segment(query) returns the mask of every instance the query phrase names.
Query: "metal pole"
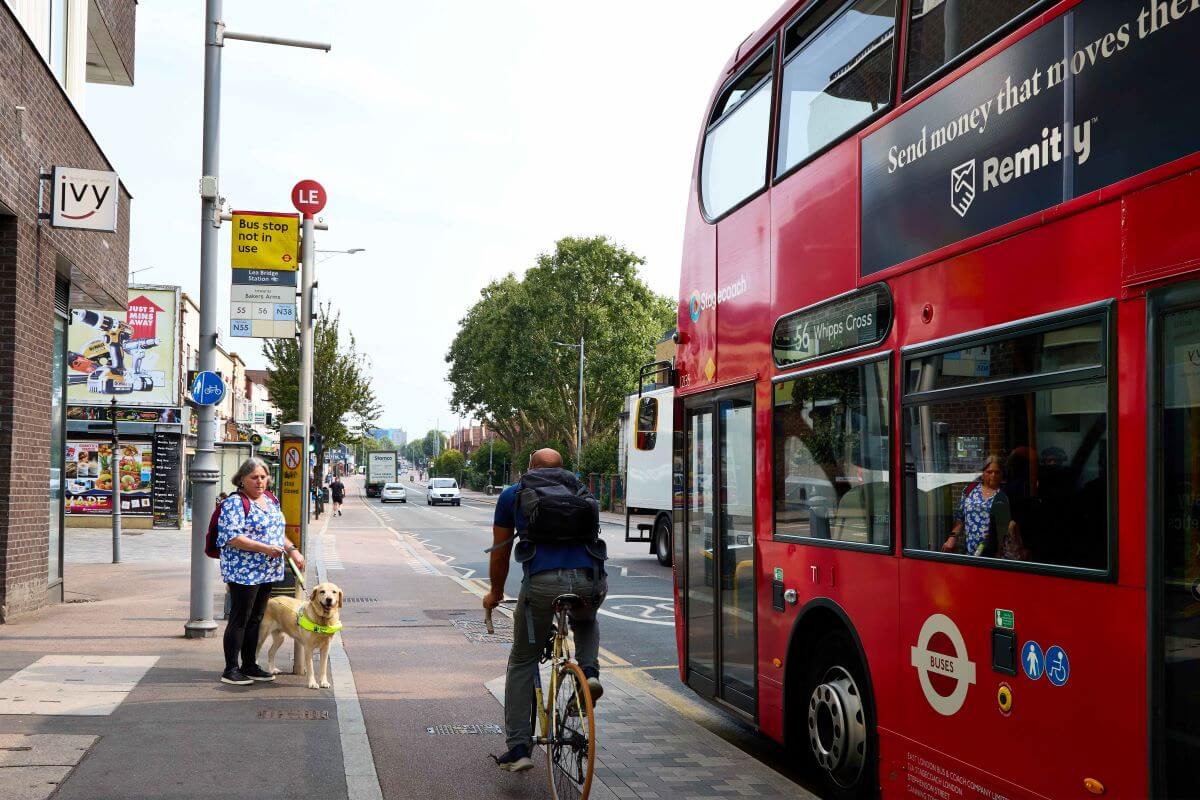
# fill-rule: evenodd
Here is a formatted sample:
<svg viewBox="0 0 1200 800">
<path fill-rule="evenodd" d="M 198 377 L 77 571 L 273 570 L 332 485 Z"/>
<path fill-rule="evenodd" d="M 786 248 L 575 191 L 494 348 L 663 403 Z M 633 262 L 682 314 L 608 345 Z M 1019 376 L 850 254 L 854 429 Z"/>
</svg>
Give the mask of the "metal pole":
<svg viewBox="0 0 1200 800">
<path fill-rule="evenodd" d="M 579 367 L 578 390 L 578 408 L 576 464 L 576 472 L 581 474 L 582 450 L 582 436 L 584 405 L 584 354 L 585 340 L 581 335 L 579 342 Z"/>
<path fill-rule="evenodd" d="M 122 523 L 120 503 L 121 501 L 119 440 L 118 427 L 117 400 L 115 396 L 111 399 L 110 416 L 112 425 L 111 434 L 111 451 L 109 463 L 109 470 L 112 483 L 112 512 L 111 516 L 112 530 L 112 563 L 117 564 L 121 562 L 121 543 Z"/>
<path fill-rule="evenodd" d="M 212 371 L 216 365 L 217 310 L 218 298 L 218 195 L 221 59 L 220 31 L 223 0 L 206 0 L 203 142 L 201 200 L 199 369 Z M 185 624 L 185 637 L 204 638 L 214 635 L 217 626 L 213 618 L 213 594 L 214 563 L 204 553 L 208 519 L 215 503 L 219 470 L 214 448 L 215 407 L 207 405 L 199 407 L 196 455 L 190 469 L 193 514 L 192 529 L 190 603 L 189 621 Z"/>
<path fill-rule="evenodd" d="M 301 257 L 301 336 L 299 358 L 300 373 L 299 380 L 298 415 L 304 430 L 304 441 L 301 450 L 304 460 L 301 471 L 301 496 L 302 510 L 300 526 L 300 551 L 307 557 L 309 519 L 311 496 L 310 485 L 312 470 L 309 463 L 308 446 L 312 439 L 314 357 L 313 304 L 313 274 L 315 253 L 314 242 L 314 223 L 311 214 L 304 214 L 302 222 Z M 297 640 L 293 649 L 293 674 L 301 674 L 302 665 L 306 670 L 314 669 L 312 664 L 303 665 L 303 651 Z M 295 587 L 295 600 L 303 600 L 303 590 L 298 581 Z"/>
</svg>

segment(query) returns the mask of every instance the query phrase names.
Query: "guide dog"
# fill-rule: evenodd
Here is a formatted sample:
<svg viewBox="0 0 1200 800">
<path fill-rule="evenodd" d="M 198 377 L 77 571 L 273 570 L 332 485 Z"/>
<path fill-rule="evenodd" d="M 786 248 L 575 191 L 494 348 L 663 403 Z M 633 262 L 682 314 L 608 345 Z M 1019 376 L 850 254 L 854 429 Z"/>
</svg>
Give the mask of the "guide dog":
<svg viewBox="0 0 1200 800">
<path fill-rule="evenodd" d="M 269 602 L 260 627 L 258 642 L 259 650 L 268 636 L 274 638 L 268 653 L 267 671 L 274 675 L 282 672 L 275 665 L 275 656 L 283 642 L 285 634 L 301 645 L 300 665 L 302 674 L 308 674 L 308 689 L 327 688 L 331 686 L 328 673 L 329 651 L 334 636 L 341 628 L 339 611 L 343 603 L 343 591 L 335 584 L 326 581 L 313 588 L 306 602 L 288 597 L 274 597 Z M 313 650 L 320 650 L 321 655 L 319 679 L 312 668 Z"/>
</svg>

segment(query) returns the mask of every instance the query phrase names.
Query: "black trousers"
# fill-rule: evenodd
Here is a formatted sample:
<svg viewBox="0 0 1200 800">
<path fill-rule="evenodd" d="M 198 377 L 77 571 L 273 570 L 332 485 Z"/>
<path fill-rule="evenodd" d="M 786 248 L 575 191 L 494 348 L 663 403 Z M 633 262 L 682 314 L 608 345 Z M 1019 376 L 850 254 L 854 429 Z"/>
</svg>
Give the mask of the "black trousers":
<svg viewBox="0 0 1200 800">
<path fill-rule="evenodd" d="M 223 639 L 226 668 L 237 668 L 240 653 L 242 668 L 257 666 L 256 658 L 260 625 L 271 594 L 272 583 L 256 585 L 244 585 L 233 583 L 227 584 L 231 597 L 231 608 Z"/>
</svg>

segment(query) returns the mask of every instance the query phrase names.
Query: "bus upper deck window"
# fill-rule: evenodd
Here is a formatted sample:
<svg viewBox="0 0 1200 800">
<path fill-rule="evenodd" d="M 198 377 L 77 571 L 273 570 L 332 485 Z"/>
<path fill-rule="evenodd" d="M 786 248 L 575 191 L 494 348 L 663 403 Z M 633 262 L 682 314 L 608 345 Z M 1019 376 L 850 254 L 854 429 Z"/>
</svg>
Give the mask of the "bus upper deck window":
<svg viewBox="0 0 1200 800">
<path fill-rule="evenodd" d="M 1034 7 L 1042 4 L 1045 0 L 913 0 L 910 7 L 905 83 L 906 90 L 917 84 L 1010 22 Z"/>
<path fill-rule="evenodd" d="M 712 218 L 722 216 L 766 185 L 767 165 L 772 94 L 773 51 L 768 49 L 722 91 L 711 113 L 702 156 L 700 190 L 704 211 Z"/>
<path fill-rule="evenodd" d="M 891 103 L 896 0 L 853 0 L 848 3 L 827 2 L 804 14 L 787 33 L 781 102 L 779 155 L 776 173 L 781 175 Z"/>
</svg>

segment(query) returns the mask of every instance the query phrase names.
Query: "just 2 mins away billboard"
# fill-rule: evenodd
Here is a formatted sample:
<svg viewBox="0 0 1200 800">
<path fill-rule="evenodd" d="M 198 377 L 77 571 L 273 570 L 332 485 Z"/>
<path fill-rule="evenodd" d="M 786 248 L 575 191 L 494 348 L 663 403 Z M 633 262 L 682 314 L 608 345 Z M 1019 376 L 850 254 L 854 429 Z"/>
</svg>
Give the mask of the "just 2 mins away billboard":
<svg viewBox="0 0 1200 800">
<path fill-rule="evenodd" d="M 866 276 L 1200 150 L 1200 83 L 1196 75 L 1197 44 L 1200 40 L 1200 0 L 1087 0 L 1032 33 L 862 140 L 862 274 Z"/>
<path fill-rule="evenodd" d="M 114 395 L 122 405 L 155 406 L 175 406 L 179 405 L 176 357 L 179 293 L 177 288 L 129 287 L 127 311 L 73 309 L 68 334 L 67 379 L 67 402 L 72 405 L 109 404 Z"/>
</svg>

